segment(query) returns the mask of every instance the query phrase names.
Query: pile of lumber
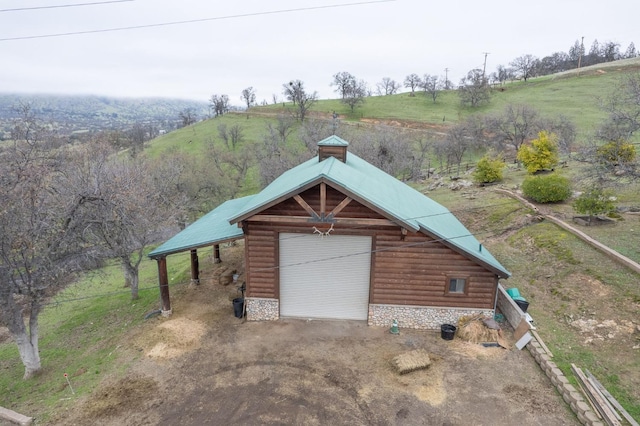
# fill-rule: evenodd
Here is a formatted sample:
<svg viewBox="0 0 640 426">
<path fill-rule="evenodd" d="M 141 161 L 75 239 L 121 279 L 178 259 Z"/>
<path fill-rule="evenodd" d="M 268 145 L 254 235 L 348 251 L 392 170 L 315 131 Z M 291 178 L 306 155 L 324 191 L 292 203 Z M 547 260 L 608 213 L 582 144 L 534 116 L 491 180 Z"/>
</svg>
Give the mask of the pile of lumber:
<svg viewBox="0 0 640 426">
<path fill-rule="evenodd" d="M 583 371 L 571 363 L 571 368 L 580 387 L 597 414 L 601 417 L 604 423 L 610 426 L 618 426 L 622 424 L 622 416 L 631 426 L 640 426 L 630 415 L 593 375 L 586 369 Z"/>
</svg>

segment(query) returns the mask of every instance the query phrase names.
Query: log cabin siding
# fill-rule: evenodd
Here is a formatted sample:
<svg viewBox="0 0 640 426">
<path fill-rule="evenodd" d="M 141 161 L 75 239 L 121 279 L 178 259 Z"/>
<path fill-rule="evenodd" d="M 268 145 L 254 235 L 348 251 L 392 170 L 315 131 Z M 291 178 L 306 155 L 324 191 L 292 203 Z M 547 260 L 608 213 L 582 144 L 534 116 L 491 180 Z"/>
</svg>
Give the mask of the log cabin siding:
<svg viewBox="0 0 640 426">
<path fill-rule="evenodd" d="M 371 303 L 376 304 L 409 305 L 449 307 L 473 307 L 493 309 L 497 281 L 495 274 L 427 236 L 420 234 L 407 235 L 404 240 L 388 233 L 381 233 L 376 236 L 373 260 L 375 267 L 372 273 Z M 465 278 L 467 288 L 465 294 L 447 294 L 448 278 Z"/>
<path fill-rule="evenodd" d="M 272 298 L 277 298 L 278 268 L 278 234 L 270 227 L 252 223 L 250 224 L 245 224 L 245 257 L 246 279 L 246 295 L 249 297 Z"/>
<path fill-rule="evenodd" d="M 441 243 L 421 233 L 409 233 L 403 237 L 400 226 L 357 226 L 341 225 L 339 221 L 331 232 L 335 235 L 364 235 L 373 237 L 374 252 L 371 258 L 370 292 L 369 303 L 376 304 L 427 306 L 433 307 L 493 309 L 497 286 L 497 276 L 491 271 Z M 265 221 L 260 220 L 244 222 L 245 230 L 247 284 L 246 293 L 248 297 L 279 298 L 279 233 L 293 233 L 312 234 L 316 225 L 325 231 L 329 225 L 312 219 L 296 200 L 290 198 L 259 212 Z M 376 219 L 384 218 L 380 214 L 353 200 L 337 215 L 336 219 L 345 218 Z M 320 214 L 320 188 L 316 186 L 299 194 L 316 212 Z M 345 195 L 327 185 L 326 190 L 326 211 L 329 212 L 344 200 Z M 466 278 L 466 290 L 464 294 L 448 294 L 448 278 Z M 269 222 L 268 215 L 283 216 L 292 216 L 291 221 Z M 299 218 L 308 217 L 307 221 Z"/>
</svg>

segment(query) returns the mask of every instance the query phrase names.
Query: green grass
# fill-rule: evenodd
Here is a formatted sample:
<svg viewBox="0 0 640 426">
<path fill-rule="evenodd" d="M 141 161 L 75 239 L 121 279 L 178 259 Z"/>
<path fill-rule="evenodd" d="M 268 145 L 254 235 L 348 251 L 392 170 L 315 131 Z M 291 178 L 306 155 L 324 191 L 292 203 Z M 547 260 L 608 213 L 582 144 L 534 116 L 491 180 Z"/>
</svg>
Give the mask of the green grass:
<svg viewBox="0 0 640 426">
<path fill-rule="evenodd" d="M 243 144 L 252 145 L 259 142 L 266 129 L 267 122 L 275 119 L 271 117 L 262 117 L 257 115 L 230 113 L 220 117 L 208 119 L 178 130 L 163 135 L 149 142 L 145 148 L 145 152 L 153 158 L 161 157 L 162 154 L 172 150 L 177 150 L 186 154 L 195 155 L 199 155 L 203 153 L 206 145 L 212 141 L 223 144 L 219 137 L 218 128 L 219 124 L 225 124 L 228 130 L 231 126 L 237 125 L 241 126 L 243 130 L 244 140 Z"/>
<path fill-rule="evenodd" d="M 40 351 L 43 370 L 41 374 L 26 381 L 22 379 L 24 369 L 21 363 L 16 345 L 11 342 L 0 343 L 0 398 L 3 406 L 33 416 L 43 423 L 56 411 L 74 407 L 76 400 L 93 391 L 102 379 L 122 374 L 136 358 L 137 354 L 125 353 L 121 346 L 121 337 L 123 333 L 142 324 L 146 313 L 159 308 L 159 296 L 156 261 L 145 259 L 141 265 L 140 274 L 140 298 L 132 302 L 129 290 L 123 287 L 123 277 L 119 265 L 110 265 L 98 271 L 87 273 L 53 298 L 40 315 Z M 172 288 L 178 283 L 188 282 L 189 272 L 189 259 L 188 254 L 172 256 L 168 264 Z M 65 373 L 67 373 L 75 394 L 66 386 Z"/>
</svg>

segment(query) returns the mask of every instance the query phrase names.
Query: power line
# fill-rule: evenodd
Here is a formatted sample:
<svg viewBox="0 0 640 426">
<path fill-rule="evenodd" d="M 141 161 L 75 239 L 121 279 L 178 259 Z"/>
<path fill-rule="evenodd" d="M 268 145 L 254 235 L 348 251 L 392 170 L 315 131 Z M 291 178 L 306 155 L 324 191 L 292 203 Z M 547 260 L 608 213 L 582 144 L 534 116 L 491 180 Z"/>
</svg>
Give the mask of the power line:
<svg viewBox="0 0 640 426">
<path fill-rule="evenodd" d="M 62 8 L 66 8 L 84 6 L 88 6 L 108 4 L 115 3 L 132 2 L 136 0 L 111 0 L 107 1 L 102 1 L 85 3 L 56 5 L 44 6 L 27 7 L 6 9 L 0 9 L 0 13 L 5 12 L 12 12 L 21 11 L 36 10 L 47 9 Z"/>
<path fill-rule="evenodd" d="M 316 6 L 278 10 L 231 15 L 187 20 L 129 26 L 71 32 L 24 36 L 0 38 L 0 42 L 22 40 L 48 38 L 101 33 L 161 27 L 222 20 L 279 14 L 306 11 L 327 9 L 389 2 L 393 2 L 397 0 L 370 0 L 368 1 L 357 2 L 320 6 Z"/>
</svg>

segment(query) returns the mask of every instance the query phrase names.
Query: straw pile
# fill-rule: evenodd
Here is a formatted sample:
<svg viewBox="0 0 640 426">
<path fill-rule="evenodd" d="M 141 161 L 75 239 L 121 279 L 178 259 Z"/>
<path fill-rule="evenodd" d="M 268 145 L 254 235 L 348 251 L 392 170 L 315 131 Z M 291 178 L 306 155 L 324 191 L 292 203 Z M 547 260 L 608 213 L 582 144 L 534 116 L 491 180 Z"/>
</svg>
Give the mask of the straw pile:
<svg viewBox="0 0 640 426">
<path fill-rule="evenodd" d="M 496 342 L 500 343 L 502 345 L 503 340 L 501 330 L 499 329 L 492 329 L 486 326 L 481 316 L 473 316 L 469 317 L 463 317 L 459 319 L 457 335 L 462 340 L 473 343 Z"/>
<path fill-rule="evenodd" d="M 428 352 L 422 349 L 419 349 L 404 353 L 393 358 L 392 364 L 398 373 L 402 375 L 414 371 L 428 368 L 432 362 Z"/>
</svg>

